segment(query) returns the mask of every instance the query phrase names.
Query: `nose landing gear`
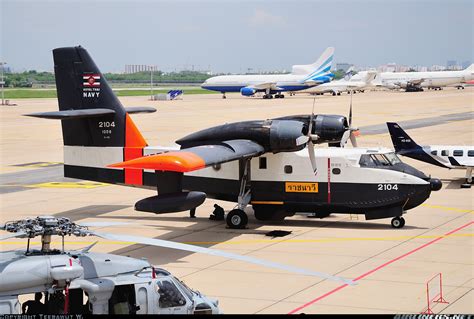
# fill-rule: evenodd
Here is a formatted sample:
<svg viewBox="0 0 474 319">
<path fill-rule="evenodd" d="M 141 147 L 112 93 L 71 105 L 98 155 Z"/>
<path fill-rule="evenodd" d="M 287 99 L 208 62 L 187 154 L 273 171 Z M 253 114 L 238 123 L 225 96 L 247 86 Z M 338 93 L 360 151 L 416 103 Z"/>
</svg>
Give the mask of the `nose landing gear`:
<svg viewBox="0 0 474 319">
<path fill-rule="evenodd" d="M 394 217 L 391 221 L 391 226 L 394 228 L 400 228 L 404 227 L 405 223 L 405 219 L 402 217 Z"/>
</svg>

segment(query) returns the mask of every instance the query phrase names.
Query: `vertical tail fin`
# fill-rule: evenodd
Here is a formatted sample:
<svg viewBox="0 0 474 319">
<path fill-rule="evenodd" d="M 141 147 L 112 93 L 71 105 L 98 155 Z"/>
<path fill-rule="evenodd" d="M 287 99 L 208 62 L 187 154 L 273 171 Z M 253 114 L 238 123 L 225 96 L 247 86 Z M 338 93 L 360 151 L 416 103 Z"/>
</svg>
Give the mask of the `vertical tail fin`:
<svg viewBox="0 0 474 319">
<path fill-rule="evenodd" d="M 387 126 L 396 152 L 399 153 L 408 152 L 417 149 L 421 148 L 402 128 L 396 123 L 391 122 L 387 122 Z"/>
<path fill-rule="evenodd" d="M 64 145 L 64 176 L 73 178 L 120 184 L 143 185 L 143 170 L 131 169 L 112 169 L 105 167 L 110 164 L 143 156 L 143 150 L 147 143 L 118 99 L 102 74 L 86 50 L 79 46 L 60 48 L 53 50 L 57 91 L 59 106 L 59 111 L 28 114 L 30 116 L 61 120 Z M 146 108 L 136 108 L 131 111 L 135 113 L 150 111 Z"/>
<path fill-rule="evenodd" d="M 306 80 L 317 78 L 319 76 L 329 74 L 332 66 L 334 51 L 334 47 L 328 47 L 322 54 L 317 61 L 312 64 L 304 65 L 294 65 L 292 68 L 292 74 L 299 75 L 306 75 Z"/>
<path fill-rule="evenodd" d="M 73 118 L 62 121 L 62 126 L 64 145 L 75 146 L 137 147 L 147 146 L 145 141 L 122 105 L 111 89 L 106 80 L 86 50 L 79 46 L 75 47 L 58 48 L 53 51 L 57 92 L 60 111 L 79 110 L 106 109 L 113 110 L 114 114 L 96 117 Z"/>
</svg>

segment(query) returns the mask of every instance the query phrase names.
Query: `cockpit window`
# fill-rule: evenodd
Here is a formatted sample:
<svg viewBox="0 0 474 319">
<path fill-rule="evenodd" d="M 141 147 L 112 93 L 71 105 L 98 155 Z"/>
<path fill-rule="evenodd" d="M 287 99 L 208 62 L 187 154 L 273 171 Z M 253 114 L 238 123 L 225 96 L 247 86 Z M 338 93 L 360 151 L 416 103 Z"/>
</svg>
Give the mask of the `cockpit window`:
<svg viewBox="0 0 474 319">
<path fill-rule="evenodd" d="M 395 153 L 388 153 L 386 154 L 367 154 L 361 155 L 360 162 L 359 160 L 359 165 L 362 167 L 386 166 L 389 166 L 394 165 L 401 162 L 401 161 Z"/>
<path fill-rule="evenodd" d="M 384 155 L 380 154 L 374 154 L 372 155 L 371 155 L 375 162 L 378 166 L 387 166 L 391 165 L 390 163 Z"/>
<path fill-rule="evenodd" d="M 384 154 L 388 161 L 393 165 L 400 163 L 401 163 L 401 161 L 398 156 L 394 153 L 387 153 L 385 154 Z"/>
<path fill-rule="evenodd" d="M 177 307 L 182 306 L 186 304 L 186 298 L 182 295 L 174 284 L 167 280 L 157 281 L 158 287 L 158 292 L 160 296 L 159 301 L 159 308 L 166 308 Z"/>
<path fill-rule="evenodd" d="M 188 296 L 188 298 L 192 300 L 193 298 L 193 290 L 191 289 L 182 281 L 173 276 L 177 283 L 180 287 L 183 292 Z"/>
<path fill-rule="evenodd" d="M 365 167 L 376 166 L 376 164 L 370 155 L 366 154 L 365 155 L 361 155 L 360 159 L 359 164 L 361 167 Z"/>
</svg>

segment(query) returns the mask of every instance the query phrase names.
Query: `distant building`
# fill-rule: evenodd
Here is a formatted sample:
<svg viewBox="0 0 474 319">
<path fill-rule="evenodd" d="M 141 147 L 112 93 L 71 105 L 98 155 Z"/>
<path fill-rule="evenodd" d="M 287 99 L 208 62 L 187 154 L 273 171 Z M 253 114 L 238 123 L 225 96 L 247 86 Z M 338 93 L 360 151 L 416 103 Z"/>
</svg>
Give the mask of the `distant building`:
<svg viewBox="0 0 474 319">
<path fill-rule="evenodd" d="M 471 65 L 471 61 L 463 61 L 461 67 L 462 65 L 462 69 L 465 69 Z"/>
<path fill-rule="evenodd" d="M 457 61 L 455 60 L 448 60 L 446 65 L 446 69 L 449 70 L 457 70 L 458 68 Z"/>
<path fill-rule="evenodd" d="M 433 65 L 430 67 L 430 71 L 443 71 L 447 69 L 443 66 L 439 65 Z"/>
<path fill-rule="evenodd" d="M 143 65 L 125 65 L 125 74 L 131 74 L 141 72 L 158 71 L 158 67 L 157 66 Z"/>
<path fill-rule="evenodd" d="M 341 70 L 345 72 L 351 67 L 351 64 L 347 63 L 337 63 L 336 66 L 336 70 Z"/>
</svg>

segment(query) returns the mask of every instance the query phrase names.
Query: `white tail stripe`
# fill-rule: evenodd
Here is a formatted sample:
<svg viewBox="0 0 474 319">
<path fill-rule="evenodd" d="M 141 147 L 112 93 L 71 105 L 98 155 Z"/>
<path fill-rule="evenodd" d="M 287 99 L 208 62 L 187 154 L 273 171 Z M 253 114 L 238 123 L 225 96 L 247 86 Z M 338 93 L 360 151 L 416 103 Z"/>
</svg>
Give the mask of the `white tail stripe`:
<svg viewBox="0 0 474 319">
<path fill-rule="evenodd" d="M 104 168 L 111 164 L 118 163 L 123 161 L 123 147 L 100 147 L 70 146 L 64 145 L 64 164 L 67 165 L 80 166 L 100 168 Z"/>
</svg>

